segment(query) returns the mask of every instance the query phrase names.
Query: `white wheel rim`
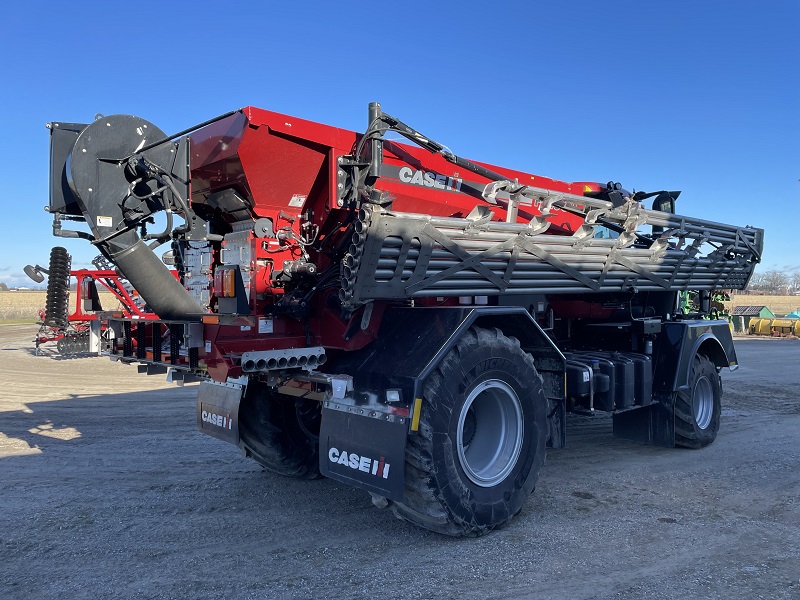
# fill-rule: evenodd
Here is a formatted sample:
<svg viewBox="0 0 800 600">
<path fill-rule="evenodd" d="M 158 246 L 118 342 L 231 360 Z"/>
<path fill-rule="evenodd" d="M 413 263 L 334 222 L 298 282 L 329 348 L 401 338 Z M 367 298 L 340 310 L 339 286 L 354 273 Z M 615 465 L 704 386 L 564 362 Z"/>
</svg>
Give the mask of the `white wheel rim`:
<svg viewBox="0 0 800 600">
<path fill-rule="evenodd" d="M 475 484 L 482 487 L 492 487 L 503 481 L 511 472 L 516 464 L 520 454 L 523 438 L 523 420 L 520 400 L 513 388 L 504 381 L 492 379 L 481 383 L 470 392 L 460 411 L 457 430 L 457 446 L 459 463 L 467 477 Z"/>
<path fill-rule="evenodd" d="M 693 396 L 693 409 L 695 421 L 698 427 L 704 430 L 710 425 L 712 419 L 714 408 L 714 401 L 713 388 L 708 377 L 704 376 L 698 379 L 695 385 Z"/>
</svg>

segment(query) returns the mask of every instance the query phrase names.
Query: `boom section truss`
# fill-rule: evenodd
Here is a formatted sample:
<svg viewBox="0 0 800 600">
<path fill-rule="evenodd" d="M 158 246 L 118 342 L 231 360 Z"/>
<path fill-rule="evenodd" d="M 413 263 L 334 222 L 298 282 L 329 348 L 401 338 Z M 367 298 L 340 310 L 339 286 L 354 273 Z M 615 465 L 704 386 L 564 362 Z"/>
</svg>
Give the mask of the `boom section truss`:
<svg viewBox="0 0 800 600">
<path fill-rule="evenodd" d="M 643 208 L 639 202 L 629 199 L 621 207 L 585 206 L 585 223 L 570 236 L 546 233 L 549 224 L 541 217 L 524 224 L 494 221 L 488 207 L 480 206 L 465 219 L 396 212 L 373 205 L 362 205 L 350 245 L 343 262 L 341 300 L 351 308 L 376 299 L 408 299 L 428 297 L 543 293 L 552 294 L 730 289 L 744 289 L 760 259 L 763 243 L 763 229 L 737 227 Z M 653 226 L 658 235 L 639 233 L 644 226 Z M 599 223 L 615 224 L 616 233 Z"/>
</svg>

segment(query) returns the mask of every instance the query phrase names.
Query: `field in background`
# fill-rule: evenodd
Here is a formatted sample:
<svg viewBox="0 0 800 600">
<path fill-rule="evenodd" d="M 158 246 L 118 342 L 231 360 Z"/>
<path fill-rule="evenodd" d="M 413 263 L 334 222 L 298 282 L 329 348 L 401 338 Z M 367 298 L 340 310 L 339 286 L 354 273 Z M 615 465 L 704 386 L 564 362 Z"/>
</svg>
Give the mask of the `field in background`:
<svg viewBox="0 0 800 600">
<path fill-rule="evenodd" d="M 39 320 L 38 311 L 45 307 L 46 297 L 46 291 L 8 291 L 0 293 L 0 324 L 21 323 L 34 323 Z M 112 294 L 100 292 L 100 297 L 104 310 L 115 310 L 120 306 Z M 74 308 L 74 292 L 70 292 L 70 313 Z"/>
<path fill-rule="evenodd" d="M 745 294 L 737 294 L 732 297 L 730 302 L 725 303 L 731 311 L 735 306 L 766 306 L 777 316 L 782 316 L 796 310 L 800 310 L 800 296 L 780 296 Z"/>
<path fill-rule="evenodd" d="M 38 310 L 45 307 L 46 291 L 10 291 L 8 292 L 0 292 L 0 323 L 35 323 L 38 319 Z M 745 305 L 765 305 L 776 315 L 784 315 L 796 310 L 800 310 L 800 296 L 774 296 L 742 294 L 733 295 L 728 305 L 730 309 L 736 306 Z M 105 310 L 114 310 L 118 308 L 118 304 L 110 293 L 100 293 L 101 301 Z M 74 291 L 70 297 L 70 311 L 74 307 Z"/>
</svg>

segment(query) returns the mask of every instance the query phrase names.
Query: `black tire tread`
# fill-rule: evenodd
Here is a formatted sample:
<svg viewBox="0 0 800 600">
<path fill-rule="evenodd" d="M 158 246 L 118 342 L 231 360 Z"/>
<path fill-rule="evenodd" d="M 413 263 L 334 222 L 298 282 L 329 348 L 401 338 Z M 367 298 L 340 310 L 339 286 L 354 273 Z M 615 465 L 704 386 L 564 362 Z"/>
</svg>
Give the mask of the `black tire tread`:
<svg viewBox="0 0 800 600">
<path fill-rule="evenodd" d="M 425 415 L 436 404 L 437 392 L 447 380 L 447 374 L 457 369 L 463 357 L 477 345 L 483 348 L 502 346 L 522 358 L 541 382 L 542 378 L 536 370 L 532 356 L 522 350 L 518 339 L 505 335 L 498 329 L 483 329 L 474 327 L 465 333 L 456 345 L 442 360 L 438 367 L 427 380 L 425 387 L 423 408 L 418 434 L 408 438 L 406 453 L 405 474 L 405 489 L 403 502 L 394 502 L 390 506 L 397 517 L 441 534 L 457 537 L 477 537 L 506 526 L 520 510 L 507 510 L 507 515 L 491 526 L 485 526 L 479 523 L 462 521 L 450 512 L 433 485 L 434 467 L 431 449 L 433 442 L 433 432 Z M 530 488 L 528 494 L 533 493 L 545 452 L 537 452 L 536 459 L 525 486 Z M 541 411 L 545 410 L 543 401 Z"/>
<path fill-rule="evenodd" d="M 318 440 L 310 439 L 298 426 L 294 404 L 296 398 L 258 388 L 257 384 L 252 384 L 240 405 L 239 416 L 239 425 L 240 447 L 244 450 L 246 455 L 254 460 L 267 470 L 288 477 L 299 479 L 316 479 L 320 477 L 319 468 Z"/>
<path fill-rule="evenodd" d="M 718 408 L 706 432 L 702 432 L 696 425 L 694 414 L 692 397 L 694 385 L 695 374 L 703 374 L 716 379 L 721 394 L 721 385 L 715 365 L 705 354 L 696 354 L 693 361 L 690 379 L 691 384 L 689 390 L 679 391 L 675 396 L 674 414 L 675 432 L 675 445 L 681 447 L 692 449 L 698 449 L 709 445 L 715 440 L 719 425 L 719 412 Z"/>
</svg>

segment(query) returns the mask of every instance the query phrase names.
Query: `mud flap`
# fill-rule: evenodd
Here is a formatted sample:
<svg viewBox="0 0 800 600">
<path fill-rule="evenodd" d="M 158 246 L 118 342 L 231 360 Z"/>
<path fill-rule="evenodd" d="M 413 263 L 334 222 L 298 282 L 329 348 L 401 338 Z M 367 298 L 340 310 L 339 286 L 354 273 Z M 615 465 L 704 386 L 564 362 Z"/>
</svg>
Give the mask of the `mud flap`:
<svg viewBox="0 0 800 600">
<path fill-rule="evenodd" d="M 239 443 L 238 414 L 240 401 L 243 391 L 243 386 L 239 384 L 211 382 L 205 381 L 199 385 L 197 400 L 197 423 L 199 431 L 235 445 Z"/>
<path fill-rule="evenodd" d="M 405 449 L 408 426 L 407 419 L 398 419 L 384 413 L 368 412 L 366 416 L 357 413 L 357 407 L 329 408 L 335 404 L 331 403 L 327 407 L 323 407 L 320 434 L 320 473 L 324 476 L 393 500 L 403 500 Z"/>
<path fill-rule="evenodd" d="M 675 446 L 674 401 L 671 395 L 660 398 L 653 398 L 657 401 L 647 405 L 615 413 L 613 417 L 613 435 L 619 438 L 648 443 L 658 446 L 671 448 Z"/>
</svg>

